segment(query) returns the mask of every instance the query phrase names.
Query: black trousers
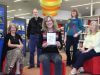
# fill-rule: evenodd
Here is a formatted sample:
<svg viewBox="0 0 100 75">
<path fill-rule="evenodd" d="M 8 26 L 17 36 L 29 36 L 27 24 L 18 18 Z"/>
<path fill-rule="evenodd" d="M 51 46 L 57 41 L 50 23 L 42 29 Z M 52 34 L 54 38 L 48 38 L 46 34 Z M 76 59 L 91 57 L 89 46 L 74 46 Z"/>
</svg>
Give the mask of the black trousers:
<svg viewBox="0 0 100 75">
<path fill-rule="evenodd" d="M 79 52 L 81 51 L 76 52 L 77 59 L 74 65 L 73 66 L 73 67 L 78 69 L 78 68 L 82 67 L 85 61 L 95 56 L 96 55 L 96 51 L 95 53 L 94 49 L 90 50 L 89 52 L 85 53 Z"/>
<path fill-rule="evenodd" d="M 71 36 L 67 36 L 66 46 L 66 50 L 67 60 L 67 65 L 71 65 L 75 63 L 76 59 L 74 58 L 76 57 L 75 54 L 77 51 L 78 44 L 79 40 L 79 36 L 75 38 L 76 37 Z M 72 60 L 71 57 L 71 48 L 70 50 L 71 46 L 73 46 L 73 51 Z"/>
</svg>

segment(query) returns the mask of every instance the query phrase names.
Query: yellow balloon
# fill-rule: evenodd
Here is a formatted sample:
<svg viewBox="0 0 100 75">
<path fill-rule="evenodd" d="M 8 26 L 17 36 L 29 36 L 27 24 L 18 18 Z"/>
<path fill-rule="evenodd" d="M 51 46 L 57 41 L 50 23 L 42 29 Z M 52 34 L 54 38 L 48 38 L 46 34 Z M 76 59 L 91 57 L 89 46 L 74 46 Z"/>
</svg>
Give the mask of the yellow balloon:
<svg viewBox="0 0 100 75">
<path fill-rule="evenodd" d="M 54 1 L 50 2 L 42 0 L 40 0 L 41 7 L 42 6 L 56 6 L 61 5 L 62 1 L 63 0 L 59 0 L 52 2 Z"/>
</svg>

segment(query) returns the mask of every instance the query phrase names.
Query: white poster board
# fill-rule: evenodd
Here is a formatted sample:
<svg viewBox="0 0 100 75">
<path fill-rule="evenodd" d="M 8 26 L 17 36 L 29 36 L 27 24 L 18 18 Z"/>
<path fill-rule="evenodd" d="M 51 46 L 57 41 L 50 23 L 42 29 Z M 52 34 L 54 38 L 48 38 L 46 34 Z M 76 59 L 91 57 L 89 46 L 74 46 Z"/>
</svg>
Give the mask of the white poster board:
<svg viewBox="0 0 100 75">
<path fill-rule="evenodd" d="M 50 45 L 56 45 L 56 33 L 47 33 L 47 44 Z"/>
</svg>

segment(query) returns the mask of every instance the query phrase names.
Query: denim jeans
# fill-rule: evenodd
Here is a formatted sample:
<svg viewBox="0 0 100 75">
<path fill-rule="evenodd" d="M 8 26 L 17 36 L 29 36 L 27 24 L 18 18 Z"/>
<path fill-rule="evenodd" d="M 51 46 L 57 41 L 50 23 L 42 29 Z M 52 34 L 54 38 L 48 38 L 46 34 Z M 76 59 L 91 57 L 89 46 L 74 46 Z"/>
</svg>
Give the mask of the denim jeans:
<svg viewBox="0 0 100 75">
<path fill-rule="evenodd" d="M 55 65 L 55 75 L 62 75 L 62 60 L 61 56 L 57 53 L 45 53 L 47 54 L 42 54 L 40 57 L 40 62 L 42 63 L 43 67 L 43 75 L 50 75 L 50 61 L 52 61 Z"/>
<path fill-rule="evenodd" d="M 85 61 L 90 59 L 97 54 L 96 53 L 94 50 L 94 49 L 90 50 L 89 52 L 85 53 L 79 52 L 81 51 L 76 52 L 76 57 L 77 59 L 74 65 L 72 66 L 78 69 L 83 66 L 83 65 Z"/>
<path fill-rule="evenodd" d="M 37 65 L 39 65 L 40 64 L 39 59 L 40 53 L 41 55 L 41 50 L 39 42 L 40 36 L 41 35 L 30 35 L 29 45 L 30 55 L 30 61 L 29 59 L 30 66 L 34 66 L 34 53 L 37 47 Z"/>
</svg>

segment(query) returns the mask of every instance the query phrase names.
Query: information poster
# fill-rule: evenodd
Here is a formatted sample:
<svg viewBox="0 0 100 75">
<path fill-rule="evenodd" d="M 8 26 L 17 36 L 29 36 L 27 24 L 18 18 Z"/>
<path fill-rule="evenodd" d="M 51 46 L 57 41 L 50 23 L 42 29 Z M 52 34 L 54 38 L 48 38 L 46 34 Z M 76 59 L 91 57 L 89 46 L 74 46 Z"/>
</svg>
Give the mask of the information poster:
<svg viewBox="0 0 100 75">
<path fill-rule="evenodd" d="M 6 32 L 7 22 L 6 18 L 7 20 L 7 13 L 6 6 L 1 4 L 0 5 L 0 62 L 1 60 L 1 55 L 3 48 L 2 50 L 4 40 L 4 36 Z"/>
</svg>

